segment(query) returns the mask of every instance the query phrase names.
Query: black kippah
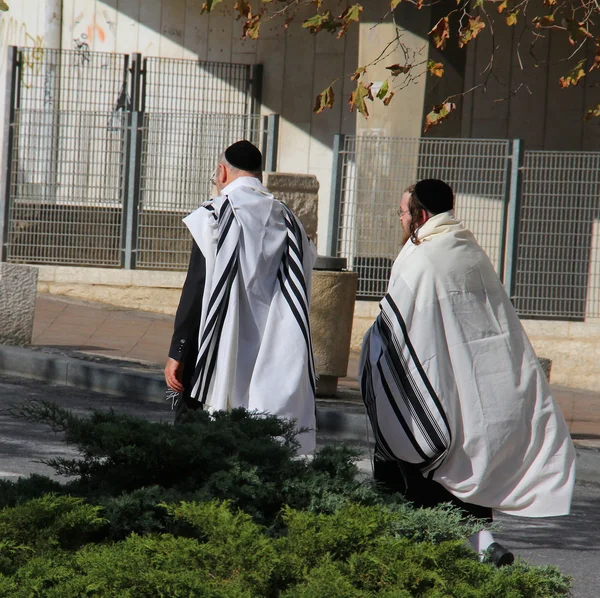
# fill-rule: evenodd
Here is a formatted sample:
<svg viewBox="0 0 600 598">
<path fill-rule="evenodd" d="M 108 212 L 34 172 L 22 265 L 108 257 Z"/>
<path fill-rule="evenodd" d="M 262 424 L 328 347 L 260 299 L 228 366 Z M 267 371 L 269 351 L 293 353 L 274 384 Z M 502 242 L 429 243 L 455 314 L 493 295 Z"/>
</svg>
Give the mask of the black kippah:
<svg viewBox="0 0 600 598">
<path fill-rule="evenodd" d="M 443 212 L 449 211 L 454 209 L 454 195 L 451 187 L 443 181 L 438 179 L 425 179 L 416 183 L 414 191 L 417 198 L 422 205 L 430 212 L 434 214 L 439 214 Z"/>
<path fill-rule="evenodd" d="M 246 140 L 241 140 L 228 147 L 225 151 L 225 157 L 228 163 L 235 168 L 248 172 L 258 172 L 262 171 L 262 155 L 259 149 L 255 147 L 252 143 Z"/>
</svg>

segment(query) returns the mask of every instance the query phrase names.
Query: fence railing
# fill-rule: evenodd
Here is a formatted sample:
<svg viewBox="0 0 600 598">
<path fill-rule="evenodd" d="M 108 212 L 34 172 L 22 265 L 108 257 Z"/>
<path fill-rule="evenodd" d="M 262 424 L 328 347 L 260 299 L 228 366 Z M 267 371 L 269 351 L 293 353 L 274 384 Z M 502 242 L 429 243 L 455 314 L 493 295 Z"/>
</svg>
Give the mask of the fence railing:
<svg viewBox="0 0 600 598">
<path fill-rule="evenodd" d="M 262 66 L 159 58 L 143 58 L 140 54 L 92 53 L 84 42 L 75 51 L 9 47 L 8 51 L 6 120 L 2 169 L 5 183 L 0 196 L 0 259 L 16 262 L 136 268 L 186 269 L 191 242 L 181 219 L 210 195 L 210 177 L 220 152 L 238 139 L 249 139 L 264 151 L 266 171 L 274 170 L 277 157 L 278 115 L 260 116 Z"/>
<path fill-rule="evenodd" d="M 418 180 L 431 177 L 447 180 L 456 193 L 456 215 L 471 229 L 489 256 L 521 316 L 533 318 L 581 319 L 600 316 L 600 153 L 574 152 L 525 151 L 520 140 L 432 139 L 381 138 L 339 135 L 335 139 L 332 193 L 328 245 L 329 254 L 347 257 L 349 268 L 359 273 L 358 298 L 378 300 L 385 294 L 391 268 L 401 246 L 401 228 L 396 214 L 403 190 Z"/>
<path fill-rule="evenodd" d="M 16 145 L 11 162 L 10 191 L 4 244 L 6 261 L 14 262 L 158 269 L 186 269 L 192 242 L 182 221 L 183 217 L 198 207 L 211 193 L 210 179 L 221 151 L 230 144 L 242 138 L 248 139 L 261 148 L 264 155 L 276 159 L 272 146 L 278 117 L 198 114 L 164 114 L 124 113 L 117 119 L 111 114 L 110 129 L 106 125 L 108 114 L 60 112 L 52 115 L 38 111 L 18 111 L 13 126 L 17 134 L 25 127 L 32 130 L 26 135 L 15 134 Z M 35 159 L 48 143 L 47 138 L 58 139 L 56 160 L 45 162 Z M 274 164 L 266 164 L 266 170 L 274 170 Z"/>
</svg>

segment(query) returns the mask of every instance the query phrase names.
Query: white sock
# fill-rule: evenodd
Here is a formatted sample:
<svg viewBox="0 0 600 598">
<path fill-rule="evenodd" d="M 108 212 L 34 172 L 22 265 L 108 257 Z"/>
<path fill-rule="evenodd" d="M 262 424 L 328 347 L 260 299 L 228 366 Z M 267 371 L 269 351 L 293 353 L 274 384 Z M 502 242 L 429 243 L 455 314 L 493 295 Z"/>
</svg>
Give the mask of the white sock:
<svg viewBox="0 0 600 598">
<path fill-rule="evenodd" d="M 487 530 L 482 530 L 470 536 L 468 539 L 471 545 L 476 552 L 481 555 L 494 541 L 493 535 Z"/>
</svg>

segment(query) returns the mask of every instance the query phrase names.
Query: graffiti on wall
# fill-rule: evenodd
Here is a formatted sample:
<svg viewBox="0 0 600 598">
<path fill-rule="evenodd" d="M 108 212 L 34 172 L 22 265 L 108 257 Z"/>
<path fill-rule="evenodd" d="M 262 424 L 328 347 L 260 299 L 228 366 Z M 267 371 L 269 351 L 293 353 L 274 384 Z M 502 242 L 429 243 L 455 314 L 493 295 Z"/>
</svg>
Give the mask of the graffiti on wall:
<svg viewBox="0 0 600 598">
<path fill-rule="evenodd" d="M 37 50 L 33 53 L 34 57 L 33 62 L 39 61 L 43 52 L 44 40 L 43 36 L 30 34 L 28 30 L 27 23 L 9 16 L 3 15 L 0 21 L 0 71 L 4 71 L 6 63 L 8 47 L 12 45 L 19 46 L 32 46 Z M 35 65 L 27 65 L 27 68 L 36 68 Z"/>
</svg>

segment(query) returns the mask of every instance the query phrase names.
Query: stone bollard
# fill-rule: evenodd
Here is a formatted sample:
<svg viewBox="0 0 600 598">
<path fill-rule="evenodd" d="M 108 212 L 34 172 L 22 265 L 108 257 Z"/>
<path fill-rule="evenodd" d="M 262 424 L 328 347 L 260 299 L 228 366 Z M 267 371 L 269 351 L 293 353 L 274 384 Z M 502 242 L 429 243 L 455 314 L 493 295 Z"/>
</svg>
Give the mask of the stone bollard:
<svg viewBox="0 0 600 598">
<path fill-rule="evenodd" d="M 336 396 L 338 379 L 347 375 L 351 336 L 358 277 L 357 273 L 345 271 L 346 259 L 318 256 L 313 272 L 312 293 L 310 312 L 310 318 L 317 375 L 317 396 Z"/>
<path fill-rule="evenodd" d="M 318 197 L 319 183 L 315 175 L 270 172 L 265 174 L 264 181 L 265 185 L 274 196 L 288 205 L 300 220 L 309 238 L 316 244 L 317 240 L 318 208 Z"/>
<path fill-rule="evenodd" d="M 0 344 L 17 345 L 31 345 L 35 305 L 37 294 L 37 285 L 38 271 L 36 267 L 0 262 Z"/>
</svg>

